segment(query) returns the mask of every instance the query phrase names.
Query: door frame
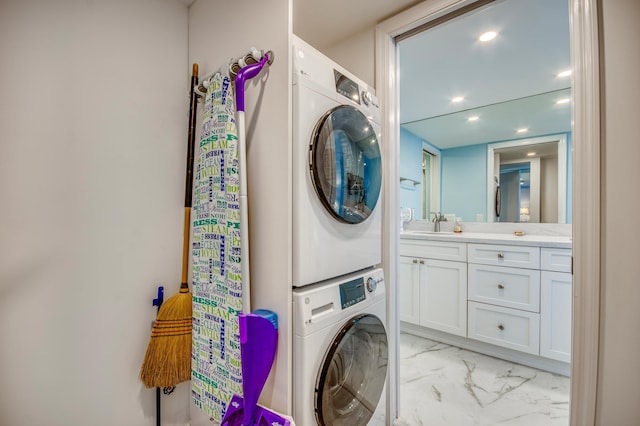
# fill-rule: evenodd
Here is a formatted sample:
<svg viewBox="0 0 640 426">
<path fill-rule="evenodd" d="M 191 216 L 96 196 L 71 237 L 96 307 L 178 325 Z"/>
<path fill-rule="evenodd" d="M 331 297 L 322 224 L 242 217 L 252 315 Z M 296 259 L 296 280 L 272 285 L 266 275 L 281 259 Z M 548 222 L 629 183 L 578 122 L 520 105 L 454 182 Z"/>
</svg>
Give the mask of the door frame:
<svg viewBox="0 0 640 426">
<path fill-rule="evenodd" d="M 574 268 L 570 410 L 570 426 L 595 425 L 598 370 L 600 310 L 600 94 L 598 22 L 597 0 L 568 0 L 569 6 L 571 59 L 573 71 L 572 121 L 573 182 L 572 219 Z M 481 4 L 484 0 L 427 0 L 377 25 L 375 32 L 375 84 L 382 111 L 383 158 L 387 158 L 383 186 L 383 264 L 388 291 L 387 317 L 390 342 L 389 391 L 387 397 L 388 416 L 393 420 L 398 416 L 399 402 L 399 331 L 397 285 L 398 281 L 399 203 L 396 187 L 399 181 L 399 105 L 398 64 L 395 38 L 461 8 Z"/>
</svg>

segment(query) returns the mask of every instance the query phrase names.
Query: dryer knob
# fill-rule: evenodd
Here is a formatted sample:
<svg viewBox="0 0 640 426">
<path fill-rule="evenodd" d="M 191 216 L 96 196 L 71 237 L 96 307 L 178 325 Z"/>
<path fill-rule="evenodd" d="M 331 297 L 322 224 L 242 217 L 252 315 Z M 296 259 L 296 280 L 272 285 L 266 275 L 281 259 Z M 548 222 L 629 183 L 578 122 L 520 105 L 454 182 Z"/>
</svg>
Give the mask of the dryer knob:
<svg viewBox="0 0 640 426">
<path fill-rule="evenodd" d="M 372 96 L 370 92 L 365 90 L 363 90 L 361 94 L 361 96 L 363 103 L 367 106 L 371 103 L 372 99 Z"/>
<path fill-rule="evenodd" d="M 366 282 L 366 287 L 369 293 L 371 293 L 375 291 L 377 287 L 377 282 L 371 277 L 369 277 Z"/>
</svg>

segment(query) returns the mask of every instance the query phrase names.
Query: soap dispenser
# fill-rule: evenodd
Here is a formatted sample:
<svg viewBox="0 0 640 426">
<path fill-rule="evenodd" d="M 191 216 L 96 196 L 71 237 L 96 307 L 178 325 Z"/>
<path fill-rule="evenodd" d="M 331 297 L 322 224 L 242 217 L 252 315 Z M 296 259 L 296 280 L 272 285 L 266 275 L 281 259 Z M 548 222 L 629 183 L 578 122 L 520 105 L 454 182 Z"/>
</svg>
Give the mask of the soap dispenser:
<svg viewBox="0 0 640 426">
<path fill-rule="evenodd" d="M 455 224 L 453 230 L 454 233 L 462 233 L 462 225 L 461 227 L 462 218 L 458 217 L 456 217 Z"/>
</svg>

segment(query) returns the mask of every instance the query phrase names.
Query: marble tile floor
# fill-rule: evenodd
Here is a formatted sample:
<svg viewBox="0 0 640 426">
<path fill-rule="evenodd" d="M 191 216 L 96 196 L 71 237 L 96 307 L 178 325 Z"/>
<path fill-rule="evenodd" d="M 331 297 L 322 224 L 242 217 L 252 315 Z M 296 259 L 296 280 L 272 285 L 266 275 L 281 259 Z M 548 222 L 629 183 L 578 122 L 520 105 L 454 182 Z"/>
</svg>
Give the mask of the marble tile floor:
<svg viewBox="0 0 640 426">
<path fill-rule="evenodd" d="M 569 411 L 569 378 L 513 363 L 401 332 L 400 343 L 400 418 L 393 423 L 397 426 L 486 426 L 490 425 L 523 426 L 567 426 Z"/>
</svg>

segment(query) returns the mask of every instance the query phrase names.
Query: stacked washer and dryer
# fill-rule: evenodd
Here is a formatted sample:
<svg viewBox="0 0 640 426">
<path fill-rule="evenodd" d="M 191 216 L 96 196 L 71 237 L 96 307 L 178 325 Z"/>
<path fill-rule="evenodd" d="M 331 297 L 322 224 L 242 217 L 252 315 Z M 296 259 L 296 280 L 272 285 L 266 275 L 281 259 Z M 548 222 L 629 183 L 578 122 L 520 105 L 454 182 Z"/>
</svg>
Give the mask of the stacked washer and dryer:
<svg viewBox="0 0 640 426">
<path fill-rule="evenodd" d="M 377 267 L 381 262 L 381 209 L 379 201 L 382 180 L 380 148 L 380 112 L 378 102 L 366 84 L 294 35 L 293 46 L 293 307 L 294 420 L 301 426 L 324 426 L 384 424 L 385 410 L 385 387 L 388 365 L 388 348 L 386 330 L 386 301 L 383 271 Z"/>
</svg>

